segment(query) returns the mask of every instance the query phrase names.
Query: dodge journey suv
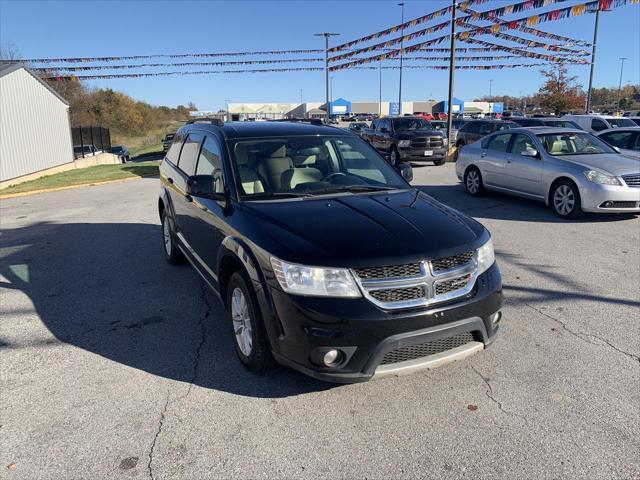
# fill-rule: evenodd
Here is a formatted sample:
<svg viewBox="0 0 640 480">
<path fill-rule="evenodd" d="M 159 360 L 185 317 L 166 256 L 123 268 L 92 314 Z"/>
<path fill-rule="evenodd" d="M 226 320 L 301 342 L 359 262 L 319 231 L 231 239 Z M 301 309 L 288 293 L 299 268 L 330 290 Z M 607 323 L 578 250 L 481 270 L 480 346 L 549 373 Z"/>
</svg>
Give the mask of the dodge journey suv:
<svg viewBox="0 0 640 480">
<path fill-rule="evenodd" d="M 409 165 L 400 165 L 398 173 L 365 141 L 343 129 L 299 123 L 223 123 L 212 121 L 187 124 L 178 131 L 160 167 L 161 189 L 158 203 L 166 259 L 172 264 L 186 258 L 220 298 L 228 313 L 230 328 L 239 360 L 251 371 L 264 371 L 273 360 L 322 380 L 338 382 L 357 382 L 384 375 L 406 373 L 463 358 L 486 347 L 496 336 L 501 316 L 502 286 L 490 235 L 482 225 L 411 187 L 405 178 L 412 177 Z"/>
</svg>

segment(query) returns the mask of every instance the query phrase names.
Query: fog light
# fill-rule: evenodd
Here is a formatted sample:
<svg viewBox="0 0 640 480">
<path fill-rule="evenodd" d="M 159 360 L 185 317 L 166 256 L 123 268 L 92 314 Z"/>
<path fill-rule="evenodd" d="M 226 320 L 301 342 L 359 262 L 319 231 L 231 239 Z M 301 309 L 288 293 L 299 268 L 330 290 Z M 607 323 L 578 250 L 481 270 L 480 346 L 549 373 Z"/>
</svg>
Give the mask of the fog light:
<svg viewBox="0 0 640 480">
<path fill-rule="evenodd" d="M 335 349 L 333 349 L 326 352 L 323 357 L 323 361 L 326 366 L 334 366 L 339 363 L 340 363 L 342 356 L 340 351 Z"/>
<path fill-rule="evenodd" d="M 606 201 L 606 203 L 605 201 L 603 205 L 604 207 L 605 208 L 610 208 L 614 206 L 612 205 L 614 205 L 612 201 Z"/>
<path fill-rule="evenodd" d="M 500 321 L 501 319 L 501 312 L 499 311 L 490 316 L 491 325 L 495 327 Z"/>
</svg>

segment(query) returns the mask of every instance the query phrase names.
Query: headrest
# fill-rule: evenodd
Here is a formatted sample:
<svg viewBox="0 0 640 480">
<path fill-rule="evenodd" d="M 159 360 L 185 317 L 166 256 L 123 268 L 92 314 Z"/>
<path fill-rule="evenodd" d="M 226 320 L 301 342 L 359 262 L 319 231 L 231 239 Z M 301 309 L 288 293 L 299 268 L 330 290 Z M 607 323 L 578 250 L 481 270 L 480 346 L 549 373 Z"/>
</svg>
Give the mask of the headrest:
<svg viewBox="0 0 640 480">
<path fill-rule="evenodd" d="M 274 151 L 270 156 L 272 158 L 284 158 L 286 155 L 286 147 L 283 143 L 283 145 Z"/>
</svg>

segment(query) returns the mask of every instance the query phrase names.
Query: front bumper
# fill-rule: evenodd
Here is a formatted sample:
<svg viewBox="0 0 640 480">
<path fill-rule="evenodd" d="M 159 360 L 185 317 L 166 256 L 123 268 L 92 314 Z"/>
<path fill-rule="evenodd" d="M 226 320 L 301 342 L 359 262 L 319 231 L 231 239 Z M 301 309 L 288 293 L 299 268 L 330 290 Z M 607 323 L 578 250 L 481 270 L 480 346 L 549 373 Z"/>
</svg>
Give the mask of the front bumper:
<svg viewBox="0 0 640 480">
<path fill-rule="evenodd" d="M 640 188 L 634 188 L 626 186 L 602 185 L 589 182 L 584 182 L 579 188 L 581 197 L 582 209 L 587 212 L 612 213 L 640 213 Z M 606 202 L 614 202 L 611 207 L 604 206 Z"/>
<path fill-rule="evenodd" d="M 413 310 L 391 311 L 380 309 L 364 298 L 344 299 L 292 296 L 272 287 L 270 291 L 274 314 L 262 309 L 264 321 L 273 323 L 267 327 L 271 334 L 272 353 L 278 362 L 321 380 L 342 383 L 362 382 L 378 376 L 402 374 L 456 360 L 481 349 L 493 341 L 499 326 L 492 323 L 491 318 L 502 307 L 502 290 L 500 272 L 495 264 L 478 278 L 472 296 L 448 304 Z M 380 365 L 386 353 L 405 347 L 431 342 L 467 332 L 471 333 L 474 341 L 464 346 L 438 355 L 394 364 Z M 318 360 L 325 351 L 335 348 L 344 352 L 344 361 L 334 367 L 322 366 Z"/>
<path fill-rule="evenodd" d="M 398 152 L 401 160 L 422 160 L 426 161 L 439 160 L 446 158 L 448 149 L 445 147 L 438 148 L 422 147 L 409 147 L 405 148 L 398 148 Z M 425 155 L 425 152 L 432 152 L 431 155 Z"/>
</svg>

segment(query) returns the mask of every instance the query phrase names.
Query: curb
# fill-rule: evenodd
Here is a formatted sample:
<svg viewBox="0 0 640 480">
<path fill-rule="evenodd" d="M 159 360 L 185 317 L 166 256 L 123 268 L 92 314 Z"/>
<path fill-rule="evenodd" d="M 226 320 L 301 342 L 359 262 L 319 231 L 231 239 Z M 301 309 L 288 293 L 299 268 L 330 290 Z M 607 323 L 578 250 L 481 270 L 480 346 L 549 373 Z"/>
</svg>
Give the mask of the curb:
<svg viewBox="0 0 640 480">
<path fill-rule="evenodd" d="M 4 195 L 0 193 L 0 199 L 8 199 L 39 194 L 44 193 L 61 191 L 93 186 L 124 182 L 157 176 L 157 173 L 152 175 L 147 175 L 104 181 L 87 183 L 47 189 L 36 190 L 25 192 L 21 192 Z"/>
</svg>

